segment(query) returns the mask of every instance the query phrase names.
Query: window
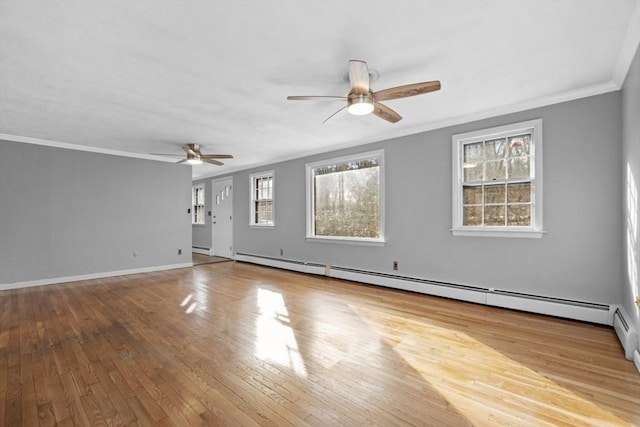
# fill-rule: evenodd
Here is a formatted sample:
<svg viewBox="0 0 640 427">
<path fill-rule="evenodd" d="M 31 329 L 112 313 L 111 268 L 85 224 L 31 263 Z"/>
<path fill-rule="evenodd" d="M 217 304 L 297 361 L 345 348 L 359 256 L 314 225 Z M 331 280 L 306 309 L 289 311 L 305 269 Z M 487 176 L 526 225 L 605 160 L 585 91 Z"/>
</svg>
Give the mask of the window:
<svg viewBox="0 0 640 427">
<path fill-rule="evenodd" d="M 526 122 L 466 133 L 453 136 L 453 182 L 452 231 L 454 235 L 470 235 L 524 237 L 541 237 L 542 233 L 542 120 L 533 120 Z"/>
<path fill-rule="evenodd" d="M 307 180 L 307 238 L 377 243 L 384 241 L 384 181 L 383 150 L 313 163 L 306 166 Z"/>
<path fill-rule="evenodd" d="M 192 187 L 192 224 L 204 224 L 205 222 L 204 216 L 205 210 L 205 189 L 203 184 Z"/>
<path fill-rule="evenodd" d="M 274 172 L 270 171 L 251 175 L 250 179 L 251 185 L 251 215 L 250 226 L 274 226 Z"/>
</svg>

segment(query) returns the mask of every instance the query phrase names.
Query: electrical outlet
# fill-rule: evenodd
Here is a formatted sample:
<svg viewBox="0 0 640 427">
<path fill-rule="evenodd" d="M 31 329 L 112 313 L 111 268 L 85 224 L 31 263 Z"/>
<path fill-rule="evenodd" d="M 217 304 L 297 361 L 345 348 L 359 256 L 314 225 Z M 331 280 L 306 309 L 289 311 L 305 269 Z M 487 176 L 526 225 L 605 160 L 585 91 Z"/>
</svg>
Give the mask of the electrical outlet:
<svg viewBox="0 0 640 427">
<path fill-rule="evenodd" d="M 397 271 L 398 269 L 398 261 L 393 261 L 393 270 Z"/>
<path fill-rule="evenodd" d="M 280 256 L 283 256 L 284 255 L 284 251 L 281 247 L 280 252 Z"/>
<path fill-rule="evenodd" d="M 178 255 L 181 255 L 182 253 L 182 249 L 178 249 Z"/>
</svg>

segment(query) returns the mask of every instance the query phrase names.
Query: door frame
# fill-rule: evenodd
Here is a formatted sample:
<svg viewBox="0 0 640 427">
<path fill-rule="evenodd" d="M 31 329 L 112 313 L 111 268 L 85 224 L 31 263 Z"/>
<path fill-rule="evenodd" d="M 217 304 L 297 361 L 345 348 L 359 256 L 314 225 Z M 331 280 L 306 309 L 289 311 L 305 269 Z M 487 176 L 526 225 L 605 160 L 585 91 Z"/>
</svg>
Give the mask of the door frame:
<svg viewBox="0 0 640 427">
<path fill-rule="evenodd" d="M 231 247 L 235 248 L 233 234 L 233 218 L 234 214 L 233 209 L 233 198 L 234 194 L 233 185 L 233 176 L 227 176 L 225 177 L 212 179 L 211 184 L 211 204 L 212 208 L 211 227 L 211 255 L 214 256 L 215 252 L 215 226 L 214 222 L 216 218 L 216 195 L 215 188 L 217 183 L 225 181 L 229 181 L 230 183 L 231 191 L 230 189 L 231 194 L 230 215 L 231 216 L 230 223 L 230 233 Z M 235 249 L 231 249 L 231 259 L 235 259 L 234 250 Z"/>
</svg>

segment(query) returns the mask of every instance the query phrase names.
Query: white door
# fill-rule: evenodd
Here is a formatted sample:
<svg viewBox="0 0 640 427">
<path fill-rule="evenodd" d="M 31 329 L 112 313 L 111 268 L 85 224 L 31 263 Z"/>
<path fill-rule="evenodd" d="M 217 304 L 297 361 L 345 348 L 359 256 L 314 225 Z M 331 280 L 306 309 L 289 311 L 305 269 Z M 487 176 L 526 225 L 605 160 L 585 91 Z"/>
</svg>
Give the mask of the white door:
<svg viewBox="0 0 640 427">
<path fill-rule="evenodd" d="M 213 180 L 212 211 L 212 229 L 213 255 L 229 258 L 233 258 L 232 221 L 233 216 L 232 203 L 233 194 L 232 187 L 232 177 L 217 180 Z"/>
</svg>

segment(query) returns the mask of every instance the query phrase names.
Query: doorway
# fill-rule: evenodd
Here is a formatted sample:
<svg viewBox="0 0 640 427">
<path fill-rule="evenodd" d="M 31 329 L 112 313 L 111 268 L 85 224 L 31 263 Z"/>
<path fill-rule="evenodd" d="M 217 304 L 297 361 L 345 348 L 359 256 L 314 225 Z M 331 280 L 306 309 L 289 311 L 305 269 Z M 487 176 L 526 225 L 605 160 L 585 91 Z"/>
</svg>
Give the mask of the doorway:
<svg viewBox="0 0 640 427">
<path fill-rule="evenodd" d="M 227 258 L 233 258 L 233 181 L 231 177 L 214 180 L 212 182 L 212 247 L 212 251 L 213 255 Z"/>
</svg>

